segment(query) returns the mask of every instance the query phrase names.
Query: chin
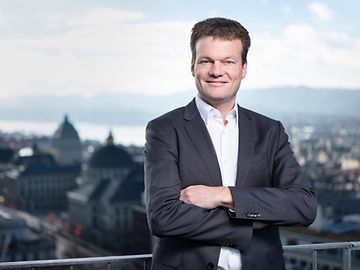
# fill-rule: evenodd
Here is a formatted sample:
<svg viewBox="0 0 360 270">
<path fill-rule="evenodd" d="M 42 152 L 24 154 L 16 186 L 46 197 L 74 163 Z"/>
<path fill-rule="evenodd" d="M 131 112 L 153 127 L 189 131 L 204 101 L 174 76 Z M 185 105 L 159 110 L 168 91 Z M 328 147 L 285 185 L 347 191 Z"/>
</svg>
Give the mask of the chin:
<svg viewBox="0 0 360 270">
<path fill-rule="evenodd" d="M 208 102 L 208 103 L 215 104 L 219 104 L 224 103 L 229 101 L 231 99 L 224 97 L 209 97 L 211 98 L 207 98 Z"/>
</svg>

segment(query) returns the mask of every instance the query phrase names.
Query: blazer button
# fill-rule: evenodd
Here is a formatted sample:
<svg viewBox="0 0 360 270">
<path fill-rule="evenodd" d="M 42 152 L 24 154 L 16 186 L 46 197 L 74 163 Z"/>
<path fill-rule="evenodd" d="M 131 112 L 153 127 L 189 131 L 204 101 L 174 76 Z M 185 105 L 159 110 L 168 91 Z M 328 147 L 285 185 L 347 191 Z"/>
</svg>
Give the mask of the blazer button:
<svg viewBox="0 0 360 270">
<path fill-rule="evenodd" d="M 210 262 L 209 264 L 208 262 L 207 269 L 211 270 L 214 269 L 214 264 Z"/>
</svg>

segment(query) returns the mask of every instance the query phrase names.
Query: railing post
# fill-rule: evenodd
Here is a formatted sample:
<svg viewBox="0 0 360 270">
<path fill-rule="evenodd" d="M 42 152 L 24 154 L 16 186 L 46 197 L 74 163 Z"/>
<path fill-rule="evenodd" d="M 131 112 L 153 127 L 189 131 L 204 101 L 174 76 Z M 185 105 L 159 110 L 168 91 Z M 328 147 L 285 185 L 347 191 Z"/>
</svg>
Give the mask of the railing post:
<svg viewBox="0 0 360 270">
<path fill-rule="evenodd" d="M 351 250 L 352 252 L 351 248 L 347 247 L 345 249 L 344 247 L 343 254 L 343 269 L 346 270 L 351 270 Z"/>
<path fill-rule="evenodd" d="M 144 268 L 142 269 L 147 270 L 151 269 L 150 268 L 150 264 L 151 260 L 149 260 L 145 259 L 144 262 Z"/>
<path fill-rule="evenodd" d="M 317 250 L 313 250 L 312 255 L 312 270 L 317 270 L 317 263 L 318 265 L 317 260 L 317 255 L 318 251 Z"/>
</svg>

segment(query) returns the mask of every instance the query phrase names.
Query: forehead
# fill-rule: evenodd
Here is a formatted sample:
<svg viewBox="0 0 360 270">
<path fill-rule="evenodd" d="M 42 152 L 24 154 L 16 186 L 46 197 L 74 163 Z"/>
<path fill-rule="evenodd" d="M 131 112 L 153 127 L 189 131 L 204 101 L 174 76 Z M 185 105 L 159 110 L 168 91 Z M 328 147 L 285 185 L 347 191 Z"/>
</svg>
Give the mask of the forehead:
<svg viewBox="0 0 360 270">
<path fill-rule="evenodd" d="M 230 40 L 213 37 L 209 36 L 210 37 L 204 37 L 198 40 L 195 47 L 197 59 L 199 57 L 225 57 L 241 57 L 243 47 L 240 39 L 236 39 Z"/>
</svg>

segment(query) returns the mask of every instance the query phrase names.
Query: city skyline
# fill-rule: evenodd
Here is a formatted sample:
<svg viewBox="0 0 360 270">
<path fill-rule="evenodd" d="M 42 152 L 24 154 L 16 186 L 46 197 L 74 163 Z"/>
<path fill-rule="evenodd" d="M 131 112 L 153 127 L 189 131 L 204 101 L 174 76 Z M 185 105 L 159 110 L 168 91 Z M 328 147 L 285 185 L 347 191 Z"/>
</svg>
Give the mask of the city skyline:
<svg viewBox="0 0 360 270">
<path fill-rule="evenodd" d="M 82 142 L 82 147 L 76 150 L 75 143 L 79 146 L 80 140 L 76 128 L 66 116 L 52 137 L 33 138 L 19 134 L 0 136 L 3 144 L 0 166 L 0 200 L 3 206 L 13 207 L 16 201 L 16 212 L 38 222 L 25 223 L 29 219 L 11 218 L 21 226 L 16 227 L 16 235 L 23 235 L 15 239 L 7 233 L 9 251 L 5 261 L 76 257 L 101 256 L 116 254 L 138 254 L 151 243 L 147 229 L 145 211 L 143 205 L 127 200 L 130 193 L 139 199 L 141 193 L 131 188 L 133 183 L 141 184 L 143 176 L 143 147 L 126 147 L 117 144 L 111 132 L 104 143 Z M 286 125 L 294 154 L 309 176 L 317 193 L 319 204 L 317 218 L 309 229 L 299 228 L 281 228 L 282 245 L 293 245 L 316 242 L 351 241 L 358 239 L 359 231 L 359 193 L 360 189 L 359 160 L 360 146 L 359 142 L 360 126 L 360 119 L 339 119 L 331 117 L 326 119 L 322 118 L 299 118 Z M 319 258 L 319 267 L 326 265 L 341 265 L 342 252 L 328 252 L 328 257 Z M 298 253 L 285 253 L 285 259 L 292 264 L 299 264 L 305 270 L 311 262 L 311 257 L 297 257 Z M 79 149 L 83 154 L 82 171 L 75 176 L 71 166 L 65 162 L 78 159 Z M 53 196 L 62 194 L 62 202 L 68 202 L 68 207 L 62 212 L 55 211 L 57 206 L 53 202 L 61 202 Z M 9 243 L 23 243 L 24 239 L 28 245 L 26 254 L 17 249 L 20 245 Z M 25 145 L 32 146 L 32 154 L 20 155 Z M 78 186 L 67 193 L 65 189 L 74 179 Z M 130 228 L 137 233 L 127 233 L 127 237 L 122 236 L 122 228 Z M 359 266 L 359 258 L 354 252 L 353 259 L 353 266 Z M 46 236 L 49 232 L 58 234 L 56 238 L 52 239 Z M 6 211 L 11 215 L 13 208 L 0 208 Z M 111 230 L 119 234 L 117 240 Z M 42 245 L 35 245 L 41 239 Z M 123 174 L 130 169 L 130 174 Z M 133 167 L 135 175 L 131 172 Z M 127 218 L 133 216 L 133 220 Z"/>
<path fill-rule="evenodd" d="M 167 95 L 194 89 L 193 79 L 190 72 L 190 57 L 189 40 L 191 27 L 196 21 L 213 16 L 229 17 L 240 21 L 250 32 L 252 39 L 252 45 L 249 52 L 249 72 L 241 89 L 300 85 L 312 87 L 360 89 L 360 79 L 358 75 L 360 64 L 360 39 L 356 8 L 360 4 L 353 0 L 342 3 L 334 1 L 287 1 L 289 2 L 259 0 L 250 2 L 227 1 L 226 5 L 213 1 L 198 1 L 194 3 L 189 1 L 159 1 L 147 2 L 142 0 L 132 1 L 74 1 L 64 0 L 53 2 L 38 0 L 0 0 L 0 34 L 1 56 L 0 98 L 5 97 L 44 95 L 71 95 L 91 96 L 106 93 L 136 93 L 150 95 Z"/>
</svg>

